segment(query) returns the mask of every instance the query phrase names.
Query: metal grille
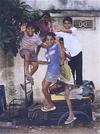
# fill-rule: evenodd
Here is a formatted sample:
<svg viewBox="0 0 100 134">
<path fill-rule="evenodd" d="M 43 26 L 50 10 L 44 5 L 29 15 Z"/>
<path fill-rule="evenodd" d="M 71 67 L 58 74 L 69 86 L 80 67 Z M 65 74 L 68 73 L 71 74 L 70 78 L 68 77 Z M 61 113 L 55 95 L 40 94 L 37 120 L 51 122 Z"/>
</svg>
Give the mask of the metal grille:
<svg viewBox="0 0 100 134">
<path fill-rule="evenodd" d="M 88 29 L 95 30 L 95 19 L 91 18 L 92 19 L 86 18 L 88 19 L 84 18 L 80 19 L 82 18 L 78 19 L 74 19 L 73 21 L 73 24 L 76 28 L 81 29 Z"/>
</svg>

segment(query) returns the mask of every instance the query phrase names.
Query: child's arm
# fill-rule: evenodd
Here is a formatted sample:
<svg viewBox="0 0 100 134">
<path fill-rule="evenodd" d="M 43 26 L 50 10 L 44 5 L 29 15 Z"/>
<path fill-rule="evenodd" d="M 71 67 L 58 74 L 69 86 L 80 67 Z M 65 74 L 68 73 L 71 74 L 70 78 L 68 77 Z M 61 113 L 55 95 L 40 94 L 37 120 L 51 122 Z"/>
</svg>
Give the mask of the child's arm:
<svg viewBox="0 0 100 134">
<path fill-rule="evenodd" d="M 22 24 L 20 28 L 20 36 L 21 40 L 24 35 L 26 31 L 26 24 Z"/>
<path fill-rule="evenodd" d="M 61 29 L 62 32 L 75 34 L 77 33 L 77 28 L 73 27 L 69 29 L 62 28 L 64 29 Z"/>
<path fill-rule="evenodd" d="M 59 24 L 55 23 L 53 23 L 52 26 L 52 31 L 55 32 L 61 32 L 61 29 L 63 29 Z"/>
<path fill-rule="evenodd" d="M 48 47 L 46 43 L 41 43 L 37 48 L 37 56 L 40 50 L 42 46 L 42 48 L 47 48 Z"/>
<path fill-rule="evenodd" d="M 65 57 L 69 59 L 71 59 L 71 55 L 66 53 L 65 52 Z"/>
<path fill-rule="evenodd" d="M 61 57 L 60 55 L 61 59 L 61 65 L 64 64 L 64 61 L 66 58 L 71 59 L 71 56 L 68 52 L 67 54 L 64 47 L 64 43 L 63 38 L 60 38 L 59 41 L 60 45 L 60 49 L 61 49 L 60 53 Z"/>
<path fill-rule="evenodd" d="M 61 32 L 70 33 L 72 33 L 72 30 L 70 29 L 61 29 Z"/>
<path fill-rule="evenodd" d="M 59 44 L 60 48 L 60 65 L 63 65 L 65 60 L 64 45 L 64 43 L 61 37 L 59 40 L 60 46 Z"/>
</svg>

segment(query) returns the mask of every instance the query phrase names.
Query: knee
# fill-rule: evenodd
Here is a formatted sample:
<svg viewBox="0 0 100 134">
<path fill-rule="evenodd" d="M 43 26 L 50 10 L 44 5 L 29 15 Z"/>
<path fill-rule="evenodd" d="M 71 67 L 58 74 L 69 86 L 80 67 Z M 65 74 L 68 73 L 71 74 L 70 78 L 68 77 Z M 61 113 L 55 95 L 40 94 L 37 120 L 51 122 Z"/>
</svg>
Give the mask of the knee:
<svg viewBox="0 0 100 134">
<path fill-rule="evenodd" d="M 38 68 L 38 63 L 36 62 L 32 62 L 31 66 L 32 64 L 32 69 L 35 70 L 39 69 Z"/>
<path fill-rule="evenodd" d="M 42 82 L 42 91 L 44 94 L 45 88 L 44 83 L 44 79 Z"/>
<path fill-rule="evenodd" d="M 65 99 L 68 100 L 70 99 L 69 94 L 65 93 Z"/>
</svg>

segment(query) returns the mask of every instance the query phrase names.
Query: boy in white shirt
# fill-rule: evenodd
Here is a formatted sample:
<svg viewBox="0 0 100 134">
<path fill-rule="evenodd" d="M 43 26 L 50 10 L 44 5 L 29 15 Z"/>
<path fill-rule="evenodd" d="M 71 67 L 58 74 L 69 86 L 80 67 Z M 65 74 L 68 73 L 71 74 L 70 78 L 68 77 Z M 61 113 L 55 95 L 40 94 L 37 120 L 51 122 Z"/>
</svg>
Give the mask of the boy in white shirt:
<svg viewBox="0 0 100 134">
<path fill-rule="evenodd" d="M 74 80 L 74 84 L 79 85 L 83 84 L 82 83 L 82 49 L 79 42 L 77 38 L 77 29 L 74 27 L 72 27 L 72 18 L 70 17 L 65 17 L 63 20 L 63 28 L 61 28 L 59 27 L 57 32 L 55 32 L 58 37 L 62 37 L 64 42 L 65 53 L 68 55 L 69 54 L 70 59 L 69 64 L 72 71 L 73 76 Z M 71 100 L 70 102 L 69 96 L 70 90 L 66 84 L 65 87 L 65 96 L 69 110 L 69 117 L 66 119 L 65 124 L 68 124 L 74 121 L 75 119 L 76 121 L 76 118 L 72 109 Z"/>
<path fill-rule="evenodd" d="M 77 37 L 77 28 L 73 27 L 72 26 L 72 18 L 70 17 L 65 17 L 63 20 L 63 29 L 60 29 L 59 32 L 56 32 L 57 36 L 62 37 L 63 37 L 64 41 L 65 53 L 67 49 L 68 53 L 69 52 L 71 57 L 69 62 L 70 68 L 71 68 L 74 80 L 74 82 L 75 84 L 80 86 L 82 83 L 82 49 L 80 45 L 80 43 Z"/>
</svg>

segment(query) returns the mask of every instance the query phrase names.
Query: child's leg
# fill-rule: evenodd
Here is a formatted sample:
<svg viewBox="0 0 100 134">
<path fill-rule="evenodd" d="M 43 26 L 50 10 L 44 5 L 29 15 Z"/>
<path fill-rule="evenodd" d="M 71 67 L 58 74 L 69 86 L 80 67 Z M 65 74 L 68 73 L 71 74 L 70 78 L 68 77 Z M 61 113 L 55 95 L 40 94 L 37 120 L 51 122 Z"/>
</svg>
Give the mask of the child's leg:
<svg viewBox="0 0 100 134">
<path fill-rule="evenodd" d="M 71 59 L 68 63 L 71 69 L 74 81 L 74 84 L 76 84 L 75 71 L 76 69 L 75 62 L 74 58 L 71 58 Z"/>
<path fill-rule="evenodd" d="M 69 90 L 69 86 L 67 85 L 65 85 L 65 98 L 68 106 L 69 114 L 68 120 L 69 118 L 69 120 L 73 119 L 74 115 L 72 108 L 72 105 L 70 99 L 69 100 L 69 95 L 70 91 Z"/>
<path fill-rule="evenodd" d="M 29 75 L 29 66 L 30 54 L 28 51 L 25 51 L 24 58 L 24 64 L 25 74 L 26 76 Z"/>
<path fill-rule="evenodd" d="M 53 102 L 52 104 L 51 96 L 48 92 L 48 89 L 51 84 L 51 82 L 49 82 L 44 79 L 42 83 L 42 91 L 44 95 L 45 99 L 46 106 L 48 109 L 54 106 Z"/>
<path fill-rule="evenodd" d="M 35 73 L 38 68 L 38 62 L 37 61 L 35 62 L 30 63 L 32 64 L 32 66 L 30 74 L 31 76 Z"/>
</svg>

